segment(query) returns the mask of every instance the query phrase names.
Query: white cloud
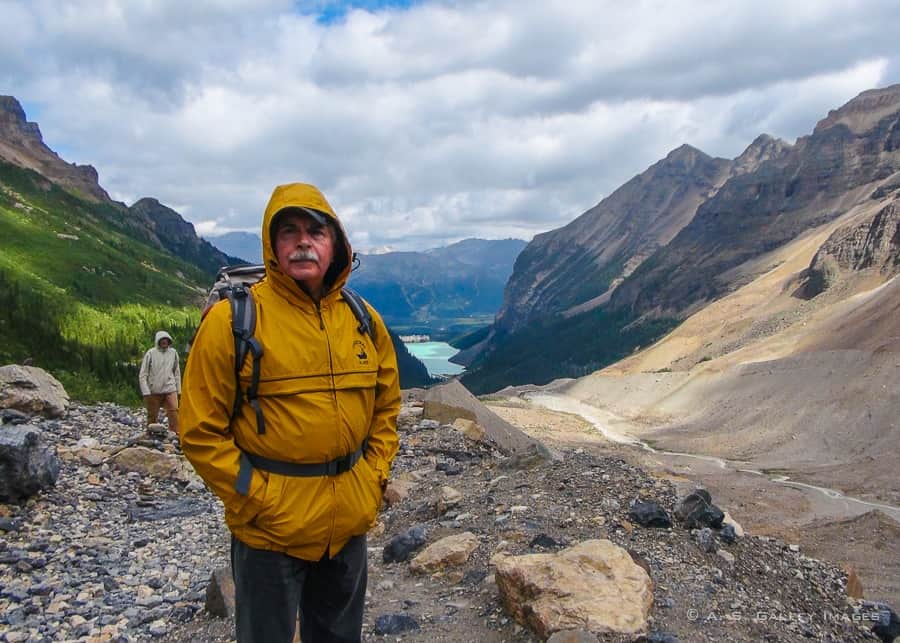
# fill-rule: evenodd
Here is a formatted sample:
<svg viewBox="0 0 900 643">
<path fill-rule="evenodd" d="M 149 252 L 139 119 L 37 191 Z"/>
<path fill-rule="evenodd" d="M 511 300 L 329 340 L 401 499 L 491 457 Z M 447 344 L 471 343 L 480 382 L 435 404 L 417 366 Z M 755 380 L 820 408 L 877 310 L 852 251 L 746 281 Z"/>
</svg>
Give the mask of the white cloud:
<svg viewBox="0 0 900 643">
<path fill-rule="evenodd" d="M 45 141 L 70 161 L 95 164 L 107 191 L 129 202 L 146 195 L 173 205 L 205 235 L 238 228 L 255 231 L 273 185 L 298 179 L 317 183 L 345 220 L 353 242 L 360 247 L 426 248 L 471 236 L 524 238 L 566 223 L 685 141 L 711 154 L 734 157 L 762 131 L 790 140 L 810 132 L 818 119 L 865 89 L 900 81 L 900 8 L 890 2 L 859 3 L 850 0 L 690 3 L 509 0 L 418 2 L 408 9 L 354 10 L 329 25 L 297 11 L 290 0 L 116 2 L 95 0 L 1 1 L 0 88 L 39 110 Z"/>
</svg>

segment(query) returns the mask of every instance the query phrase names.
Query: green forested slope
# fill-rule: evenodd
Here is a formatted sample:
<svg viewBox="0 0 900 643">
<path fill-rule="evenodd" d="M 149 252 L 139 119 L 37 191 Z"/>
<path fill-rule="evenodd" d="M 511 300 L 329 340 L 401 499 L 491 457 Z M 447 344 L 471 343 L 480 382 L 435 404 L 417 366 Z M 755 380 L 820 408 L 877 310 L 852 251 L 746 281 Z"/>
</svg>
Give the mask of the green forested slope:
<svg viewBox="0 0 900 643">
<path fill-rule="evenodd" d="M 86 401 L 105 400 L 132 402 L 138 399 L 136 385 L 137 363 L 157 329 L 166 329 L 176 338 L 176 347 L 184 346 L 200 317 L 197 303 L 210 279 L 198 268 L 144 242 L 139 227 L 128 220 L 128 210 L 113 203 L 93 203 L 79 199 L 34 172 L 0 161 L 0 288 L 5 300 L 0 309 L 0 363 L 19 362 L 29 357 L 61 379 L 72 396 Z"/>
</svg>

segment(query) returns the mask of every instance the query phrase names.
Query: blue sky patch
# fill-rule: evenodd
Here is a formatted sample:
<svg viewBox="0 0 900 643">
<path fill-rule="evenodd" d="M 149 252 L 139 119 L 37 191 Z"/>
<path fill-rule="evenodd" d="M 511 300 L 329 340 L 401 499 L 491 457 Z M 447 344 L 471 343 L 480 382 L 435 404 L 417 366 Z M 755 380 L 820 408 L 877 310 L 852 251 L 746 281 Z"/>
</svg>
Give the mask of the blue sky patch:
<svg viewBox="0 0 900 643">
<path fill-rule="evenodd" d="M 309 15 L 315 15 L 318 23 L 327 25 L 339 22 L 343 19 L 347 12 L 354 9 L 363 9 L 373 12 L 388 8 L 407 9 L 421 0 L 323 0 L 321 1 L 302 1 L 297 3 L 298 10 L 302 13 Z"/>
</svg>

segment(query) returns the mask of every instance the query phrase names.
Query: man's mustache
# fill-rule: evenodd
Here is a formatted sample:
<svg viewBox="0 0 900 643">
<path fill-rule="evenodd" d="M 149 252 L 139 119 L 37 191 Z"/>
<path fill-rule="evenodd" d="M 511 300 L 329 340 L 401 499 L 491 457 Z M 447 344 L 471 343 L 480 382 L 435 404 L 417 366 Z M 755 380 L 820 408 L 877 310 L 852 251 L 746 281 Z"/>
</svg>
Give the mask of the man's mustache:
<svg viewBox="0 0 900 643">
<path fill-rule="evenodd" d="M 288 256 L 288 261 L 313 261 L 317 263 L 319 262 L 319 258 L 316 252 L 312 250 L 298 250 Z"/>
</svg>

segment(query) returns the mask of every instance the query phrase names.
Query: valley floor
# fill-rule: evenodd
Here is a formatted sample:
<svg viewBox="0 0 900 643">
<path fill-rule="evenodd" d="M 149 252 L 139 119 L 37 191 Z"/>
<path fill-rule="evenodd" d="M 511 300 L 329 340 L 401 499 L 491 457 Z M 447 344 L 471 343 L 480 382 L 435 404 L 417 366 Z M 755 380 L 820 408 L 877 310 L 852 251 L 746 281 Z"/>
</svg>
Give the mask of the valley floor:
<svg viewBox="0 0 900 643">
<path fill-rule="evenodd" d="M 770 536 L 799 544 L 810 555 L 856 571 L 862 582 L 866 598 L 900 605 L 900 522 L 881 510 L 850 502 L 831 499 L 818 490 L 776 482 L 769 477 L 722 466 L 713 452 L 709 458 L 683 457 L 650 451 L 626 442 L 649 434 L 648 427 L 625 419 L 599 407 L 592 407 L 591 423 L 579 414 L 548 409 L 512 393 L 510 397 L 495 396 L 486 401 L 491 410 L 549 446 L 567 450 L 580 447 L 593 453 L 619 457 L 676 484 L 681 494 L 699 484 L 707 488 L 720 505 L 751 533 Z M 826 470 L 816 476 L 814 484 L 852 491 L 841 471 L 836 469 L 830 476 Z M 615 439 L 608 439 L 592 424 L 601 419 Z M 776 473 L 802 480 L 804 475 L 783 468 Z M 580 401 L 571 397 L 571 410 L 582 410 Z M 885 494 L 894 500 L 898 489 Z"/>
</svg>

